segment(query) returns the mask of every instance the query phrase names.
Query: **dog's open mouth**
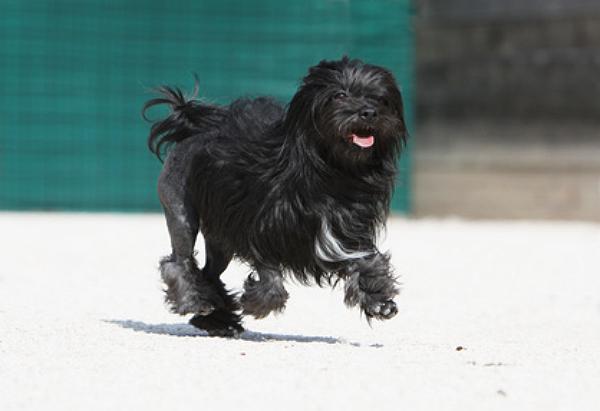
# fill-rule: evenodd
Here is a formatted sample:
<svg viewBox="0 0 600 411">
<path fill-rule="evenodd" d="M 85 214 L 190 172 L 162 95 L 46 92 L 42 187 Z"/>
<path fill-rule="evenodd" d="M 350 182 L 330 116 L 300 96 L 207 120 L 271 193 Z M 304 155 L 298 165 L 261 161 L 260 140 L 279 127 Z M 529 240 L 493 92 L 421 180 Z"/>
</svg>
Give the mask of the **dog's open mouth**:
<svg viewBox="0 0 600 411">
<path fill-rule="evenodd" d="M 369 129 L 365 129 L 361 130 L 357 130 L 353 133 L 349 135 L 349 138 L 352 143 L 362 148 L 369 148 L 374 145 L 375 139 L 373 130 Z"/>
</svg>

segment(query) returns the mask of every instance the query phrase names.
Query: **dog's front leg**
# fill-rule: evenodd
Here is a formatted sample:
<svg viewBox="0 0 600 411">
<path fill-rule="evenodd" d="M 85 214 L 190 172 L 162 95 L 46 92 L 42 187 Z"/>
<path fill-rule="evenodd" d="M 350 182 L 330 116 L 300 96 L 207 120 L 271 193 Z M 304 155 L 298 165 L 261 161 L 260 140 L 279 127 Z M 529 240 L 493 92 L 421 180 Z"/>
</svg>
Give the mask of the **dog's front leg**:
<svg viewBox="0 0 600 411">
<path fill-rule="evenodd" d="M 243 315 L 251 315 L 258 319 L 266 317 L 270 312 L 280 312 L 284 310 L 286 302 L 288 298 L 288 294 L 283 285 L 283 277 L 280 271 L 276 269 L 263 267 L 258 267 L 255 272 L 249 275 L 244 284 L 244 292 L 240 300 L 243 310 Z"/>
<path fill-rule="evenodd" d="M 360 259 L 352 260 L 342 272 L 345 283 L 344 289 L 345 293 L 344 301 L 346 305 L 351 306 L 359 305 L 369 320 L 373 318 L 381 320 L 391 318 L 396 315 L 398 311 L 393 299 L 399 293 L 398 284 L 392 273 L 389 261 L 389 255 L 376 252 L 376 253 Z"/>
</svg>

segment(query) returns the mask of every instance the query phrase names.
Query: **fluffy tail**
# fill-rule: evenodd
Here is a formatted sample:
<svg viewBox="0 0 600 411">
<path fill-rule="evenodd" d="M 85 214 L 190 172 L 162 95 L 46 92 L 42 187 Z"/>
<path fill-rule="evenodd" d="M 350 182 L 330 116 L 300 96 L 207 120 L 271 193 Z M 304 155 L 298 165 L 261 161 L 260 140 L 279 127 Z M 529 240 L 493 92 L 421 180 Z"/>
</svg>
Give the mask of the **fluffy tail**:
<svg viewBox="0 0 600 411">
<path fill-rule="evenodd" d="M 197 78 L 192 97 L 186 98 L 180 89 L 167 86 L 159 86 L 156 90 L 162 96 L 151 100 L 145 104 L 142 110 L 142 115 L 145 120 L 152 122 L 146 115 L 146 111 L 153 106 L 165 104 L 170 107 L 171 113 L 167 118 L 153 122 L 148 139 L 148 148 L 162 161 L 163 148 L 166 148 L 172 144 L 182 141 L 209 127 L 218 125 L 221 121 L 224 111 L 221 107 L 201 103 L 195 99 L 198 91 L 198 83 Z"/>
</svg>

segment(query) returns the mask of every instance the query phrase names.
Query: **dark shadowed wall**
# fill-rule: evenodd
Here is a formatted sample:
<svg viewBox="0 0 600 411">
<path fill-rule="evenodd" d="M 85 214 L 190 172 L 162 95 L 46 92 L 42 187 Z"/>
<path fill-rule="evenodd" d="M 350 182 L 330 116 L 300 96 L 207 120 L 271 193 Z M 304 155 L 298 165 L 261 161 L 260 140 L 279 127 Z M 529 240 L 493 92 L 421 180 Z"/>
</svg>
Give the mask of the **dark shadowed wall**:
<svg viewBox="0 0 600 411">
<path fill-rule="evenodd" d="M 416 29 L 417 73 L 417 127 L 418 143 L 415 150 L 414 209 L 416 216 L 443 216 L 454 215 L 471 218 L 583 219 L 600 221 L 600 0 L 415 0 L 417 8 Z"/>
<path fill-rule="evenodd" d="M 418 102 L 418 116 L 425 119 L 432 117 L 459 118 L 467 116 L 506 117 L 525 119 L 542 118 L 598 119 L 600 111 L 600 8 L 599 0 L 417 0 L 419 13 L 417 36 L 419 97 Z"/>
</svg>

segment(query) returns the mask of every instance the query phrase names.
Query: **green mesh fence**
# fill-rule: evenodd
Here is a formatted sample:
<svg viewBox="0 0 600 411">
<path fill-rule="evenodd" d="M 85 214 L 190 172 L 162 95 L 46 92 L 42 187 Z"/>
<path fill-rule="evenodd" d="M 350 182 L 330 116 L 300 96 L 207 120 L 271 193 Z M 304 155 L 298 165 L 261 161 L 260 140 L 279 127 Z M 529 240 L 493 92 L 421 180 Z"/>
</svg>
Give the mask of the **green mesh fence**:
<svg viewBox="0 0 600 411">
<path fill-rule="evenodd" d="M 154 185 L 161 166 L 145 147 L 149 126 L 140 119 L 140 110 L 144 102 L 152 97 L 149 88 L 162 84 L 178 85 L 191 91 L 194 72 L 200 77 L 201 96 L 218 103 L 226 103 L 239 96 L 272 95 L 286 102 L 290 98 L 308 67 L 323 59 L 338 58 L 345 54 L 389 67 L 396 75 L 405 95 L 409 124 L 412 117 L 412 38 L 409 0 L 386 1 L 318 0 L 288 1 L 275 0 L 203 1 L 138 1 L 66 0 L 40 1 L 1 0 L 0 8 L 0 209 L 70 210 L 157 210 L 159 206 Z M 409 209 L 409 156 L 405 155 L 401 163 L 402 173 L 393 207 L 401 212 Z"/>
</svg>

